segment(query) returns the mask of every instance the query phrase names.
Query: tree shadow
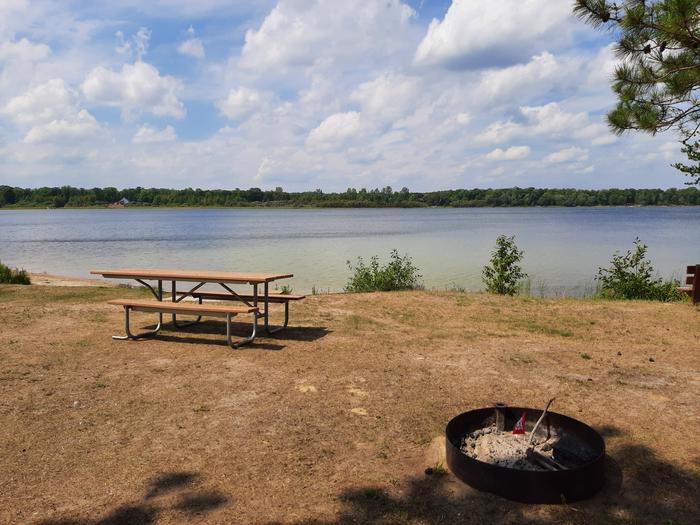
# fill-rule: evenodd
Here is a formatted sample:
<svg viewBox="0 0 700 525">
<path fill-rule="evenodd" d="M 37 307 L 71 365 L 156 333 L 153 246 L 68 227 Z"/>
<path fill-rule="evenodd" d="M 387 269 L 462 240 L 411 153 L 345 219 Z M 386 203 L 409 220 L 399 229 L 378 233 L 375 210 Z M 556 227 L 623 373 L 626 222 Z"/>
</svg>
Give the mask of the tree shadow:
<svg viewBox="0 0 700 525">
<path fill-rule="evenodd" d="M 616 427 L 611 425 L 602 425 L 595 428 L 598 433 L 604 438 L 617 437 L 623 435 L 622 431 Z"/>
<path fill-rule="evenodd" d="M 196 472 L 169 472 L 161 474 L 149 482 L 147 489 L 141 501 L 136 503 L 120 505 L 101 518 L 70 518 L 52 519 L 40 521 L 35 525 L 147 525 L 157 523 L 165 512 L 172 511 L 183 513 L 189 516 L 202 515 L 230 503 L 228 497 L 217 491 L 193 491 L 192 485 L 201 478 Z M 158 502 L 159 497 L 173 493 L 178 499 L 174 504 L 170 505 Z"/>
<path fill-rule="evenodd" d="M 227 499 L 217 492 L 208 492 L 206 493 L 185 495 L 175 506 L 175 508 L 188 514 L 193 515 L 205 513 L 211 510 L 219 507 L 226 503 Z"/>
<path fill-rule="evenodd" d="M 198 474 L 190 472 L 174 472 L 163 474 L 157 477 L 150 482 L 149 490 L 145 496 L 145 499 L 149 499 L 178 488 L 182 487 L 186 487 L 190 485 L 199 478 Z"/>
<path fill-rule="evenodd" d="M 696 523 L 700 505 L 697 495 L 700 488 L 700 476 L 689 470 L 666 462 L 656 456 L 650 448 L 639 445 L 627 444 L 615 449 L 606 459 L 606 484 L 600 492 L 589 500 L 567 504 L 553 505 L 536 505 L 514 502 L 489 493 L 476 491 L 453 476 L 418 476 L 398 485 L 402 490 L 392 495 L 379 486 L 367 486 L 346 490 L 340 497 L 344 508 L 332 519 L 302 519 L 293 523 L 297 525 L 336 525 L 355 524 L 380 525 L 404 523 L 434 525 L 465 523 L 501 525 L 525 523 L 537 525 L 572 524 L 657 524 L 672 523 L 676 525 Z M 281 525 L 281 522 L 270 522 L 266 525 Z M 610 428 L 620 435 L 624 434 L 617 429 Z"/>
</svg>

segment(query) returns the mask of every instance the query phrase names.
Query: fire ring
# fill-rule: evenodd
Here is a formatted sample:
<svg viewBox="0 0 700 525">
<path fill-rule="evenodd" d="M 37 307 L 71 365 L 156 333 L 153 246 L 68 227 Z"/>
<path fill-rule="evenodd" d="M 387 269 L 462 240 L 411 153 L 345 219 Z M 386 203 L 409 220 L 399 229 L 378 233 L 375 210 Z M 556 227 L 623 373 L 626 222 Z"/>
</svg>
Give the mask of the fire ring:
<svg viewBox="0 0 700 525">
<path fill-rule="evenodd" d="M 465 412 L 453 418 L 446 427 L 446 458 L 448 467 L 459 479 L 478 490 L 487 491 L 512 500 L 531 503 L 564 503 L 590 498 L 604 485 L 605 444 L 603 438 L 591 427 L 571 417 L 548 411 L 534 436 L 550 444 L 551 464 L 540 457 L 543 466 L 541 470 L 507 466 L 477 459 L 463 450 L 470 447 L 465 441 L 481 434 L 486 429 L 501 429 L 503 435 L 510 433 L 518 421 L 525 414 L 525 433 L 529 435 L 543 411 L 536 409 L 498 405 Z"/>
</svg>

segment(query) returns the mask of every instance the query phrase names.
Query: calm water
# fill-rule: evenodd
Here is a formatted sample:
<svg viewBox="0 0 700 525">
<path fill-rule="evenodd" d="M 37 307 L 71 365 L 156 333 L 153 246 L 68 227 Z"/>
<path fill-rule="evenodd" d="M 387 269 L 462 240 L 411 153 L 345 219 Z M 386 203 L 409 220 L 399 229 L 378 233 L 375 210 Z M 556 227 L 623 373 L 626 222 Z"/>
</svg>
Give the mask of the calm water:
<svg viewBox="0 0 700 525">
<path fill-rule="evenodd" d="M 518 246 L 525 251 L 524 267 L 531 277 L 533 293 L 546 286 L 548 293 L 577 293 L 592 288 L 597 267 L 608 264 L 612 252 L 630 248 L 636 235 L 649 245 L 649 255 L 661 276 L 681 276 L 686 264 L 700 262 L 700 207 L 692 208 L 565 208 L 320 210 L 178 209 L 30 210 L 0 210 L 0 260 L 9 265 L 61 275 L 87 277 L 90 269 L 122 267 L 163 267 L 244 271 L 265 270 L 291 272 L 296 276 L 290 284 L 296 292 L 309 292 L 313 286 L 320 290 L 341 291 L 348 277 L 347 260 L 360 256 L 385 255 L 393 248 L 412 256 L 429 287 L 442 288 L 456 285 L 479 290 L 481 269 L 488 259 L 496 237 L 501 233 L 516 235 Z"/>
</svg>

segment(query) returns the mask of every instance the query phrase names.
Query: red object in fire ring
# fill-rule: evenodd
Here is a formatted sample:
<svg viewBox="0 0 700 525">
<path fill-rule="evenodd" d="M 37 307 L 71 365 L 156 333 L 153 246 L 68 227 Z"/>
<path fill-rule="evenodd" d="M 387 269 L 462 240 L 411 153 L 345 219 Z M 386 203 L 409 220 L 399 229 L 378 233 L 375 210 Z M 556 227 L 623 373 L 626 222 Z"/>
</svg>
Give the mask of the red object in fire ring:
<svg viewBox="0 0 700 525">
<path fill-rule="evenodd" d="M 525 434 L 525 428 L 526 412 L 523 412 L 520 418 L 516 423 L 513 429 L 513 434 Z"/>
</svg>

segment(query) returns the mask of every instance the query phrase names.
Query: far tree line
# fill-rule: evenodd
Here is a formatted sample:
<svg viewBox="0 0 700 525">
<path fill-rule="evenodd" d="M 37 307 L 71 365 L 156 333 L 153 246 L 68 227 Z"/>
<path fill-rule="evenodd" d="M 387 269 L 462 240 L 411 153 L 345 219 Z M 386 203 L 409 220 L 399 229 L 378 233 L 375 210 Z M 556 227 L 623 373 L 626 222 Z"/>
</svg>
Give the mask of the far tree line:
<svg viewBox="0 0 700 525">
<path fill-rule="evenodd" d="M 128 199 L 128 206 L 196 207 L 330 207 L 334 208 L 367 207 L 535 207 L 558 206 L 567 207 L 590 206 L 677 206 L 700 205 L 700 189 L 693 187 L 681 189 L 601 189 L 597 190 L 528 188 L 480 189 L 461 189 L 427 192 L 411 192 L 407 187 L 395 192 L 390 186 L 370 190 L 349 188 L 344 192 L 327 193 L 320 190 L 301 192 L 288 192 L 279 187 L 273 190 L 263 190 L 259 188 L 222 190 L 143 188 L 139 187 L 119 190 L 113 187 L 84 189 L 67 186 L 58 187 L 25 188 L 0 186 L 0 207 L 96 207 L 112 205 L 123 199 Z"/>
</svg>

